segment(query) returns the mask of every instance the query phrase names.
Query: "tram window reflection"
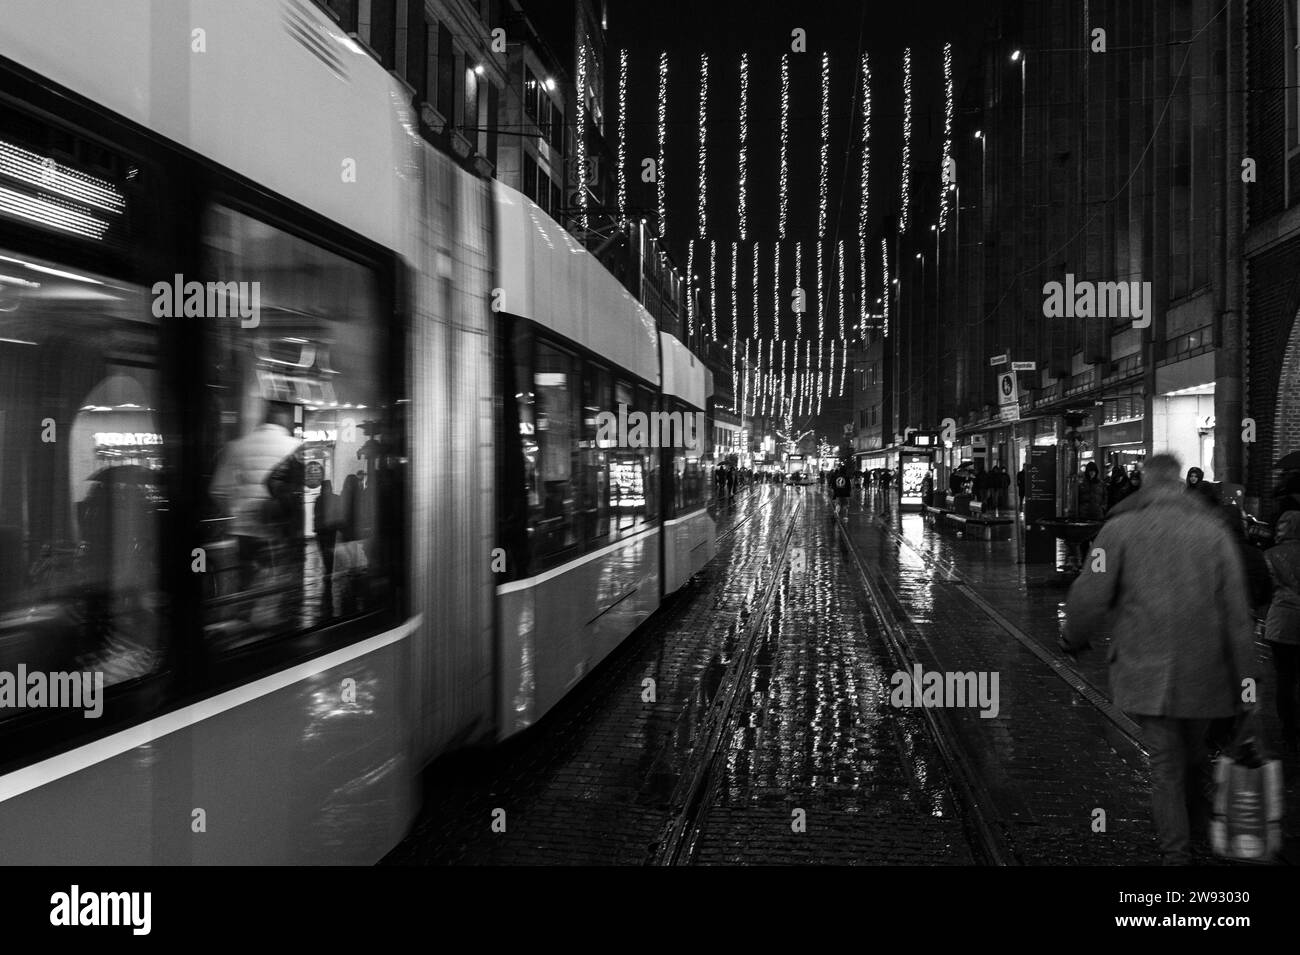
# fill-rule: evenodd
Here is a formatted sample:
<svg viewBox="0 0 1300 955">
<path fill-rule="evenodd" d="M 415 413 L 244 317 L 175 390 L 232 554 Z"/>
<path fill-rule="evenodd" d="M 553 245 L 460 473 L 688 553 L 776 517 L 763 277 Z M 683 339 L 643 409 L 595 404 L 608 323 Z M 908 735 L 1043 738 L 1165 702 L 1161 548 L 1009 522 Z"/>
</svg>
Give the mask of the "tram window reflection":
<svg viewBox="0 0 1300 955">
<path fill-rule="evenodd" d="M 578 544 L 578 532 L 575 472 L 578 456 L 578 418 L 576 407 L 579 397 L 575 382 L 576 360 L 572 355 L 543 342 L 537 342 L 533 379 L 539 498 L 533 514 L 534 556 L 552 565 L 555 557 L 574 551 Z"/>
<path fill-rule="evenodd" d="M 397 567 L 404 458 L 400 435 L 393 426 L 387 370 L 388 331 L 373 270 L 238 211 L 215 206 L 205 226 L 206 270 L 219 281 L 259 289 L 260 313 L 255 321 L 214 317 L 205 322 L 208 395 L 206 544 L 208 568 L 203 630 L 209 647 L 221 653 L 274 637 L 300 632 L 383 609 L 391 603 Z"/>
<path fill-rule="evenodd" d="M 153 673 L 163 664 L 168 610 L 161 583 L 159 549 L 162 516 L 168 507 L 163 490 L 163 450 L 159 424 L 158 325 L 145 289 L 0 249 L 0 671 L 15 673 L 20 663 L 30 672 L 102 674 L 104 688 Z M 0 720 L 23 712 L 23 705 L 0 707 Z"/>
</svg>

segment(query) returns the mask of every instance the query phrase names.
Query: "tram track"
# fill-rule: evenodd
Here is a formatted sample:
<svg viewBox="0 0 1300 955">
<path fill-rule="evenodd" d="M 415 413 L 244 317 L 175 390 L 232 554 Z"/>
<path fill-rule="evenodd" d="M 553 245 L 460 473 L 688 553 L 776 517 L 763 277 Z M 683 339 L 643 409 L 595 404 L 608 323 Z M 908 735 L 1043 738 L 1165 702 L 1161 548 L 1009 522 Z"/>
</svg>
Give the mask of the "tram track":
<svg viewBox="0 0 1300 955">
<path fill-rule="evenodd" d="M 705 724 L 704 741 L 696 768 L 689 776 L 685 776 L 673 795 L 672 804 L 678 807 L 667 826 L 651 864 L 668 866 L 693 864 L 698 848 L 713 789 L 721 775 L 716 771 L 725 751 L 725 742 L 735 730 L 741 713 L 740 706 L 752 672 L 762 629 L 768 619 L 773 598 L 789 557 L 791 538 L 804 505 L 801 497 L 791 512 L 773 555 L 772 567 L 762 586 L 762 593 L 744 625 L 744 637 Z M 773 494 L 770 499 L 755 507 L 754 512 L 746 517 L 745 522 L 777 499 Z M 740 528 L 738 523 L 730 532 Z"/>
<path fill-rule="evenodd" d="M 942 710 L 930 707 L 919 709 L 930 730 L 930 735 L 945 766 L 955 794 L 959 799 L 965 812 L 968 833 L 973 850 L 989 864 L 1000 866 L 1019 865 L 1020 861 L 1013 849 L 1010 824 L 996 808 L 996 803 L 986 789 L 978 773 L 965 754 L 956 732 Z M 920 660 L 902 625 L 890 608 L 882 587 L 884 581 L 877 581 L 868 570 L 852 541 L 842 517 L 838 513 L 834 516 L 839 532 L 843 535 L 845 546 L 867 595 L 869 608 L 878 622 L 890 653 L 901 670 L 909 673 Z"/>
<path fill-rule="evenodd" d="M 1059 654 L 1053 654 L 1038 641 L 1013 623 L 974 590 L 971 584 L 960 574 L 952 563 L 941 561 L 926 553 L 893 528 L 881 522 L 884 531 L 897 542 L 908 549 L 928 566 L 942 571 L 941 579 L 999 628 L 1033 654 L 1073 691 L 1106 718 L 1131 745 L 1145 756 L 1149 756 L 1141 738 L 1141 730 L 1137 723 L 1116 707 L 1106 695 L 1074 667 L 1070 666 Z"/>
</svg>

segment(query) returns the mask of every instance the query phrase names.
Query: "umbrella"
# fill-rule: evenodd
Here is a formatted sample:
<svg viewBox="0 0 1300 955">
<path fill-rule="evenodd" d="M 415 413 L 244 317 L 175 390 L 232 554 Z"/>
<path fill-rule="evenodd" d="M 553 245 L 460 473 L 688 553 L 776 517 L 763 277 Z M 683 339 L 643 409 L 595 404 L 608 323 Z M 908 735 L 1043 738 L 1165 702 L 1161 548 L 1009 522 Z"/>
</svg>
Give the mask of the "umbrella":
<svg viewBox="0 0 1300 955">
<path fill-rule="evenodd" d="M 1300 451 L 1294 451 L 1289 453 L 1279 460 L 1275 466 L 1276 469 L 1285 470 L 1300 469 Z"/>
</svg>

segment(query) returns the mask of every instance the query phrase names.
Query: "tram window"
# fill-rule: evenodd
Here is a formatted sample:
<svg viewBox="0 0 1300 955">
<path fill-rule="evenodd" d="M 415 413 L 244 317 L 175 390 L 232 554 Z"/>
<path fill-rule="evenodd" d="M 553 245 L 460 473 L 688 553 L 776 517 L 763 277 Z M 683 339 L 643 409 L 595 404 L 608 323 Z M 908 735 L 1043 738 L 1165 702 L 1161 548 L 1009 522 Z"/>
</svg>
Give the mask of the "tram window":
<svg viewBox="0 0 1300 955">
<path fill-rule="evenodd" d="M 644 460 L 645 456 L 641 450 L 617 445 L 610 453 L 610 479 L 614 530 L 619 537 L 633 532 L 644 517 L 646 500 L 646 488 Z M 618 380 L 615 386 L 614 405 L 611 410 L 622 417 L 625 408 L 629 418 L 637 408 L 636 390 L 627 381 Z"/>
<path fill-rule="evenodd" d="M 704 506 L 706 485 L 704 467 L 705 444 L 707 440 L 704 431 L 691 432 L 696 435 L 697 444 L 696 448 L 688 448 L 683 445 L 675 446 L 671 451 L 672 471 L 668 479 L 671 486 L 671 507 L 673 517 L 687 514 Z M 684 424 L 695 412 L 682 402 L 674 402 L 672 410 L 678 412 Z"/>
<path fill-rule="evenodd" d="M 210 317 L 205 323 L 208 403 L 204 440 L 208 505 L 204 524 L 207 567 L 203 633 L 209 650 L 220 653 L 390 607 L 399 570 L 404 441 L 393 421 L 388 368 L 389 331 L 374 271 L 231 208 L 212 207 L 204 228 L 206 274 L 234 289 L 244 308 L 230 317 Z"/>
<path fill-rule="evenodd" d="M 576 407 L 580 396 L 579 386 L 575 379 L 578 364 L 573 356 L 546 343 L 537 342 L 533 377 L 535 426 L 537 447 L 538 503 L 532 514 L 533 556 L 538 562 L 538 569 L 556 564 L 578 546 L 577 494 L 576 468 L 578 461 L 579 420 Z"/>
<path fill-rule="evenodd" d="M 159 553 L 161 521 L 167 506 L 163 491 L 157 325 L 146 289 L 0 249 L 0 671 L 14 672 L 21 663 L 31 673 L 87 673 L 106 688 L 156 671 L 163 663 L 168 610 L 161 581 Z M 22 712 L 21 706 L 0 708 L 0 719 Z"/>
<path fill-rule="evenodd" d="M 599 414 L 610 411 L 611 373 L 604 367 L 588 363 L 585 370 L 584 385 L 582 450 L 582 491 L 580 507 L 582 522 L 582 536 L 588 548 L 599 546 L 608 540 L 610 531 L 610 498 L 609 451 L 597 442 Z"/>
<path fill-rule="evenodd" d="M 660 514 L 659 491 L 659 466 L 660 454 L 657 449 L 647 449 L 643 454 L 645 473 L 645 506 L 641 516 L 641 523 L 656 523 Z M 655 420 L 651 415 L 658 409 L 655 394 L 648 388 L 638 387 L 638 397 L 640 409 L 645 412 L 651 421 Z"/>
</svg>

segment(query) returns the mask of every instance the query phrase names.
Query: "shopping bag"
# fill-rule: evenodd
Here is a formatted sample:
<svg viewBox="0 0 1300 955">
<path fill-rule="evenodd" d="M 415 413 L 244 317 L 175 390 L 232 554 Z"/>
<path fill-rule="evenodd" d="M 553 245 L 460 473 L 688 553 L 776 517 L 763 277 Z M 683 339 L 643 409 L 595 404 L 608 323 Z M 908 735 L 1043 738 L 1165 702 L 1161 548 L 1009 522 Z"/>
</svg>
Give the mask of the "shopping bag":
<svg viewBox="0 0 1300 955">
<path fill-rule="evenodd" d="M 1216 856 L 1237 861 L 1268 862 L 1281 852 L 1283 841 L 1283 777 L 1281 761 L 1268 757 L 1252 726 L 1243 725 L 1243 732 L 1228 750 L 1216 759 L 1214 769 L 1214 795 L 1210 828 L 1211 847 Z"/>
</svg>

